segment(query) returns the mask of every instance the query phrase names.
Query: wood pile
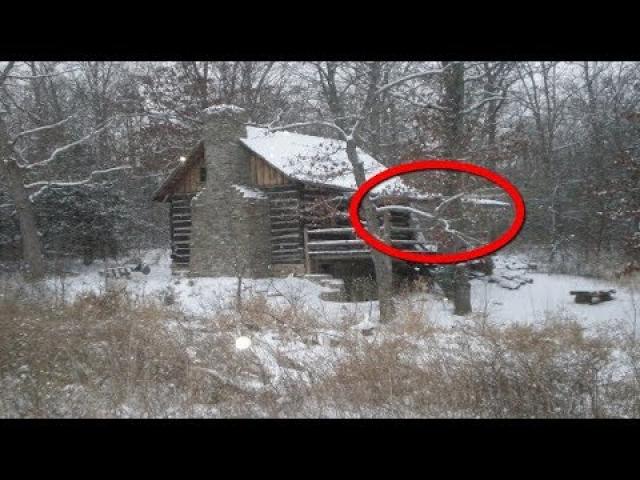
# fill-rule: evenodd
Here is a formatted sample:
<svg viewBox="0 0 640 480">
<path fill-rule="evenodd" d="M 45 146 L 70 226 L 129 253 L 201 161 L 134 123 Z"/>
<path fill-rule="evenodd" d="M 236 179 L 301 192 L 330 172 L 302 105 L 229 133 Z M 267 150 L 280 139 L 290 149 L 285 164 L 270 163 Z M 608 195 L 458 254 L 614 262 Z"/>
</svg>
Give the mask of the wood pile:
<svg viewBox="0 0 640 480">
<path fill-rule="evenodd" d="M 570 291 L 569 294 L 575 296 L 575 303 L 584 304 L 594 305 L 606 301 L 610 301 L 614 299 L 613 294 L 617 291 L 613 290 L 601 291 Z"/>
<path fill-rule="evenodd" d="M 478 270 L 471 270 L 470 274 L 472 278 L 477 278 L 482 279 L 487 282 L 496 284 L 502 288 L 510 290 L 516 290 L 524 285 L 533 283 L 533 279 L 525 275 L 525 272 L 529 270 L 535 270 L 536 268 L 530 264 L 516 264 L 511 263 L 504 265 L 497 265 L 491 274 Z"/>
</svg>

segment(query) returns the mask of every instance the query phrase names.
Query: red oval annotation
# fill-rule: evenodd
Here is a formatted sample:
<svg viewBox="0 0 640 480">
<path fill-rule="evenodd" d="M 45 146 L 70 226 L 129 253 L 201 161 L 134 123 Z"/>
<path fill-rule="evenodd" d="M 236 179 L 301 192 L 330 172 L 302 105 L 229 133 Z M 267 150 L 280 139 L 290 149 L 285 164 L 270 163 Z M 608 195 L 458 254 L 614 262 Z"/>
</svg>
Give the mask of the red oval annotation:
<svg viewBox="0 0 640 480">
<path fill-rule="evenodd" d="M 526 213 L 525 204 L 522 196 L 516 187 L 506 178 L 491 170 L 474 164 L 453 160 L 438 159 L 440 160 L 422 160 L 403 164 L 389 168 L 377 174 L 362 184 L 351 198 L 348 211 L 349 219 L 357 235 L 372 248 L 394 258 L 416 263 L 433 264 L 453 264 L 477 259 L 495 252 L 510 243 L 518 235 L 524 224 Z M 497 239 L 484 245 L 466 251 L 449 253 L 432 253 L 401 250 L 382 241 L 367 231 L 362 223 L 359 212 L 361 203 L 368 193 L 376 186 L 393 177 L 409 173 L 427 170 L 443 170 L 461 172 L 484 178 L 495 184 L 504 190 L 512 200 L 515 211 L 514 219 L 509 228 Z"/>
</svg>

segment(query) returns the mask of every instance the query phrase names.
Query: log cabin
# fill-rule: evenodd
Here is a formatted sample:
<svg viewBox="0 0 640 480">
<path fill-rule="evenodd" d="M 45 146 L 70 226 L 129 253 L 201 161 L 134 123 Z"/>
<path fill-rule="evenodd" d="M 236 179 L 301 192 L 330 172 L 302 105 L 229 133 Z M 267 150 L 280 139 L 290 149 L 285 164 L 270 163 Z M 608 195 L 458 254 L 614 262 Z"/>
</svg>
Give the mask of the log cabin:
<svg viewBox="0 0 640 480">
<path fill-rule="evenodd" d="M 243 109 L 230 105 L 217 105 L 204 110 L 202 139 L 160 185 L 153 195 L 153 200 L 169 204 L 172 267 L 174 271 L 197 276 L 242 276 L 255 278 L 290 274 L 329 273 L 339 277 L 370 272 L 372 265 L 369 247 L 354 234 L 346 213 L 349 199 L 357 187 L 343 141 L 285 131 L 272 131 L 247 125 L 247 115 Z M 434 251 L 437 247 L 424 241 L 411 214 L 399 211 L 386 214 L 381 220 L 385 240 L 402 249 L 420 251 Z M 429 203 L 430 195 L 404 183 L 401 178 L 395 177 L 373 190 L 377 203 L 404 203 L 417 198 Z M 385 169 L 382 164 L 360 149 L 359 154 L 368 178 Z M 409 272 L 415 269 L 404 262 L 394 262 L 394 271 Z"/>
</svg>

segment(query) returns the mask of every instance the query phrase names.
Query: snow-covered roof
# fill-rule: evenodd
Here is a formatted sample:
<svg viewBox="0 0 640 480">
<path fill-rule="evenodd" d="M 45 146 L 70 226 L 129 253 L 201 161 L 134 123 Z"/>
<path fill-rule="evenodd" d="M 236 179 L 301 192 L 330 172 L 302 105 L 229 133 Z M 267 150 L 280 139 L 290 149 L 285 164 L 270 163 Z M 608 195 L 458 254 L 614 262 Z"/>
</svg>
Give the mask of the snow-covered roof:
<svg viewBox="0 0 640 480">
<path fill-rule="evenodd" d="M 247 127 L 247 137 L 239 139 L 247 148 L 291 179 L 306 183 L 337 188 L 344 190 L 357 190 L 357 185 L 346 152 L 346 142 L 317 136 L 305 135 L 287 131 L 269 131 L 265 128 Z M 187 157 L 185 161 L 181 161 L 153 194 L 153 200 L 163 201 L 171 189 L 204 153 L 204 146 L 202 140 Z M 433 198 L 440 195 L 420 191 L 404 183 L 400 177 L 393 177 L 372 189 L 371 193 L 375 195 L 394 195 L 417 199 Z M 369 178 L 387 168 L 362 150 L 358 149 L 359 159 L 363 162 L 366 177 Z M 206 109 L 208 113 L 232 110 L 239 107 L 224 105 L 218 105 Z"/>
<path fill-rule="evenodd" d="M 289 177 L 302 182 L 353 190 L 358 189 L 346 151 L 346 142 L 338 140 L 286 131 L 269 131 L 263 128 L 247 127 L 247 138 L 240 139 L 243 144 L 256 154 Z M 376 194 L 420 195 L 418 191 L 407 185 L 397 176 L 373 189 L 372 193 Z M 387 168 L 359 148 L 358 157 L 364 164 L 365 172 L 367 179 Z"/>
</svg>

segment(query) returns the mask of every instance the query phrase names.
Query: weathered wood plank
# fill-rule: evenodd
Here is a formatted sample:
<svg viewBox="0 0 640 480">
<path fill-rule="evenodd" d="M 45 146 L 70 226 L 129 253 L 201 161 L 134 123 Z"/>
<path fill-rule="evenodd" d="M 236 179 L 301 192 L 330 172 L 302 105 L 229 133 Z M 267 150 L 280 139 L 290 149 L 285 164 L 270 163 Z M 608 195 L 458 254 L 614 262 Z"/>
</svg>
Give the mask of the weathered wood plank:
<svg viewBox="0 0 640 480">
<path fill-rule="evenodd" d="M 286 240 L 300 238 L 300 234 L 299 232 L 297 233 L 293 233 L 276 236 L 272 236 L 272 241 Z"/>
<path fill-rule="evenodd" d="M 308 255 L 315 256 L 328 255 L 337 256 L 341 256 L 341 257 L 359 254 L 370 254 L 371 250 L 369 249 L 364 249 L 360 250 L 342 250 L 320 251 L 310 251 Z"/>
<path fill-rule="evenodd" d="M 340 227 L 336 228 L 329 228 L 309 229 L 308 232 L 309 236 L 316 234 L 330 234 L 351 233 L 355 233 L 353 227 Z"/>
<path fill-rule="evenodd" d="M 314 241 L 310 241 L 306 244 L 310 247 L 321 247 L 334 246 L 338 246 L 345 245 L 343 246 L 364 244 L 363 240 L 357 239 L 359 240 L 336 240 Z"/>
<path fill-rule="evenodd" d="M 284 249 L 287 247 L 293 247 L 297 248 L 300 247 L 300 242 L 291 242 L 287 243 L 284 243 L 272 244 L 272 251 L 276 251 L 279 250 Z"/>
<path fill-rule="evenodd" d="M 295 218 L 287 220 L 282 220 L 274 219 L 272 216 L 272 223 L 271 221 L 272 226 L 275 225 L 283 225 L 287 224 L 291 225 L 295 224 L 299 224 L 299 218 Z"/>
<path fill-rule="evenodd" d="M 282 234 L 286 232 L 299 232 L 300 228 L 296 226 L 296 227 L 281 228 L 273 229 L 272 227 L 271 231 L 272 235 L 276 236 L 280 234 Z"/>
<path fill-rule="evenodd" d="M 295 222 L 300 222 L 300 216 L 297 214 L 290 214 L 288 215 L 270 215 L 270 218 L 272 222 L 272 225 L 277 223 L 275 222 L 292 222 L 297 221 Z"/>
</svg>

